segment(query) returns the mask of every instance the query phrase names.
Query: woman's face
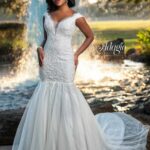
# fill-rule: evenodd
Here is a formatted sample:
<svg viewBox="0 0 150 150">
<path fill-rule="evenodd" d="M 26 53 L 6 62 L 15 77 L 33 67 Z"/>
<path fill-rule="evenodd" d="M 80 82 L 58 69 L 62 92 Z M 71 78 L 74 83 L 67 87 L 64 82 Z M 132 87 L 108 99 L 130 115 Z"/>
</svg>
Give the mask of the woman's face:
<svg viewBox="0 0 150 150">
<path fill-rule="evenodd" d="M 66 0 L 53 0 L 53 2 L 56 6 L 60 6 L 65 3 L 66 3 Z"/>
</svg>

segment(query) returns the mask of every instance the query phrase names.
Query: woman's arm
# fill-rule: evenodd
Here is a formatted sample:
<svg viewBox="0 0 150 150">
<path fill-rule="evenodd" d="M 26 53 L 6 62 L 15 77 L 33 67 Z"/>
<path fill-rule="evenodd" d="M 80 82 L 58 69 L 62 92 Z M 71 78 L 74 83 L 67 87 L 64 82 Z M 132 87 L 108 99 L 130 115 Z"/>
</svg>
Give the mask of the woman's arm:
<svg viewBox="0 0 150 150">
<path fill-rule="evenodd" d="M 91 44 L 94 39 L 94 34 L 92 30 L 86 21 L 87 20 L 83 17 L 79 17 L 81 18 L 76 19 L 76 24 L 75 22 L 76 25 L 85 36 L 86 38 L 83 43 L 75 53 L 76 56 L 79 56 L 82 52 L 86 50 L 87 47 Z"/>
<path fill-rule="evenodd" d="M 44 38 L 40 46 L 41 46 L 43 49 L 46 42 L 47 38 L 47 34 L 45 29 L 44 26 L 45 16 L 43 16 L 43 28 L 44 34 Z"/>
<path fill-rule="evenodd" d="M 44 38 L 42 42 L 38 48 L 37 47 L 38 57 L 39 65 L 42 66 L 44 57 L 44 46 L 46 42 L 47 38 L 47 34 L 45 29 L 44 26 L 45 16 L 43 16 L 43 28 L 44 34 Z"/>
</svg>

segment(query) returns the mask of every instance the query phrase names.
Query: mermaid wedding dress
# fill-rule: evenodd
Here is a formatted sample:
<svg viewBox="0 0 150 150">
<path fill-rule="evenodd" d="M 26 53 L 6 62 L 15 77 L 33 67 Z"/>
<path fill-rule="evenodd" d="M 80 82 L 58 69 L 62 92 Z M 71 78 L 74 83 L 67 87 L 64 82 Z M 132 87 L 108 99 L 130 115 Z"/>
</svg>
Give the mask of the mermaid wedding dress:
<svg viewBox="0 0 150 150">
<path fill-rule="evenodd" d="M 44 13 L 45 19 L 44 26 L 48 36 L 47 41 L 44 47 L 44 53 L 45 51 L 43 66 L 39 68 L 40 80 L 32 96 L 27 105 L 17 130 L 13 143 L 12 150 L 146 150 L 147 135 L 150 128 L 149 125 L 145 125 L 131 116 L 121 112 L 105 113 L 100 113 L 94 116 L 94 115 L 80 90 L 75 86 L 74 82 L 75 70 L 73 50 L 71 44 L 72 35 L 76 27 L 75 22 L 77 18 L 84 17 L 81 13 L 77 12 L 73 14 L 73 15 L 62 20 L 55 25 L 55 22 L 47 11 Z"/>
</svg>

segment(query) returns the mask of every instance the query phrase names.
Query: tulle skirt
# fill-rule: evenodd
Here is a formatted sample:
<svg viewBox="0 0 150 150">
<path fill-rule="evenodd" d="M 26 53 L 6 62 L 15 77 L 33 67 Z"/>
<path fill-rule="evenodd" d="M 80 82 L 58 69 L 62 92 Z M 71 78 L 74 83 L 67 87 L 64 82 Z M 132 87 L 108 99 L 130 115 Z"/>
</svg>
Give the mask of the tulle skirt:
<svg viewBox="0 0 150 150">
<path fill-rule="evenodd" d="M 73 83 L 68 83 L 53 81 L 44 81 L 40 80 L 31 97 L 27 105 L 17 130 L 13 143 L 12 150 L 146 150 L 147 135 L 150 128 L 150 125 L 143 125 L 142 123 L 131 116 L 124 113 L 118 112 L 106 113 L 100 113 L 94 116 L 93 112 L 91 110 L 89 105 L 78 87 Z"/>
</svg>

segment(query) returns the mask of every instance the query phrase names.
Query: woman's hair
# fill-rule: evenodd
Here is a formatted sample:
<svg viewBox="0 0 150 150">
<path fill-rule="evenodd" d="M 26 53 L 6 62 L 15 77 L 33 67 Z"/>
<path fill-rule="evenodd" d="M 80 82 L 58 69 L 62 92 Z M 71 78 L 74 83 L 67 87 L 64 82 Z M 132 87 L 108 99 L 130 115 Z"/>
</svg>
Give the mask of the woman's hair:
<svg viewBox="0 0 150 150">
<path fill-rule="evenodd" d="M 47 6 L 47 11 L 50 12 L 57 10 L 57 6 L 53 3 L 53 0 L 46 0 Z M 75 5 L 75 0 L 68 0 L 68 6 L 70 7 L 74 7 Z"/>
</svg>

